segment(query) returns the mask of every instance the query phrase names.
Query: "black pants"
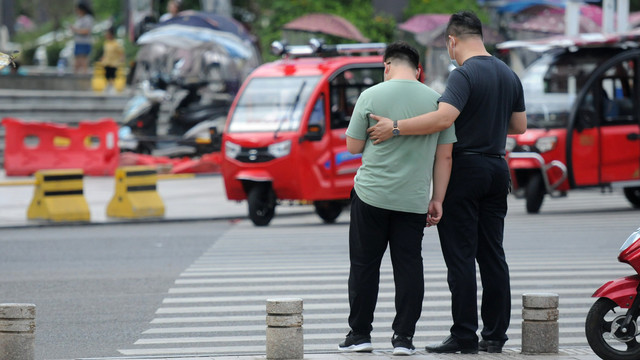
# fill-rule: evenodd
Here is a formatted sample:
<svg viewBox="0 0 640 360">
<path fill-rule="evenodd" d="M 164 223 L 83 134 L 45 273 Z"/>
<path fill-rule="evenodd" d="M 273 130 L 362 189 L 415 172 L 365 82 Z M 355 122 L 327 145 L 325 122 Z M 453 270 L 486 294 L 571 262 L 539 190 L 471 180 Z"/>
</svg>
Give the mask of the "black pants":
<svg viewBox="0 0 640 360">
<path fill-rule="evenodd" d="M 354 332 L 360 334 L 369 334 L 372 330 L 372 325 L 378 294 L 381 261 L 389 243 L 394 278 L 396 315 L 392 325 L 393 332 L 407 336 L 413 336 L 417 322 L 421 314 L 424 294 L 424 279 L 422 255 L 421 256 L 423 234 L 427 215 L 387 210 L 367 205 L 352 191 L 351 219 L 349 235 L 350 271 L 348 283 L 350 308 L 349 325 Z"/>
<path fill-rule="evenodd" d="M 507 210 L 507 199 L 510 183 L 509 171 L 505 159 L 476 154 L 468 155 L 454 156 L 450 181 L 443 205 L 443 216 L 438 228 L 443 255 L 448 269 L 448 282 L 452 297 L 452 307 L 453 323 L 450 334 L 462 344 L 476 345 L 478 338 L 476 334 L 478 324 L 476 269 L 475 264 L 477 260 L 481 278 L 483 291 L 482 296 L 481 314 L 483 323 L 482 338 L 489 340 L 507 341 L 506 333 L 510 320 L 511 302 L 509 272 L 503 248 L 503 238 L 504 220 Z"/>
<path fill-rule="evenodd" d="M 116 77 L 117 68 L 116 67 L 106 66 L 104 67 L 105 71 L 105 78 L 108 80 L 114 80 Z"/>
</svg>

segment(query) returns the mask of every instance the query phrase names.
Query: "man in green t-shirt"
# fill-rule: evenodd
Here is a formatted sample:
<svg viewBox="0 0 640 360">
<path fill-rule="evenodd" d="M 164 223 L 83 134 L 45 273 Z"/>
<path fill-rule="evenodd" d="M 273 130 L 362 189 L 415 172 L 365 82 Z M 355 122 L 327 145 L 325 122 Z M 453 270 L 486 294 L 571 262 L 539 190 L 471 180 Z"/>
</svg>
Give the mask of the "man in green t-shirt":
<svg viewBox="0 0 640 360">
<path fill-rule="evenodd" d="M 421 243 L 425 226 L 437 225 L 442 215 L 442 203 L 450 175 L 452 146 L 456 139 L 453 127 L 427 136 L 395 136 L 392 140 L 376 145 L 367 137 L 367 128 L 376 124 L 367 115 L 384 113 L 386 117 L 402 119 L 437 110 L 439 94 L 417 80 L 420 55 L 414 48 L 403 42 L 396 42 L 388 46 L 383 57 L 385 81 L 364 91 L 357 101 L 347 132 L 347 148 L 352 153 L 362 153 L 362 165 L 355 176 L 352 196 L 349 241 L 350 254 L 349 297 L 350 308 L 349 323 L 351 330 L 339 347 L 341 351 L 369 352 L 373 350 L 370 336 L 379 287 L 380 263 L 389 244 L 396 291 L 396 316 L 392 325 L 393 331 L 392 343 L 395 355 L 409 355 L 415 352 L 412 340 L 421 311 L 424 292 L 424 281 Z M 430 184 L 433 179 L 433 193 L 430 200 Z"/>
</svg>

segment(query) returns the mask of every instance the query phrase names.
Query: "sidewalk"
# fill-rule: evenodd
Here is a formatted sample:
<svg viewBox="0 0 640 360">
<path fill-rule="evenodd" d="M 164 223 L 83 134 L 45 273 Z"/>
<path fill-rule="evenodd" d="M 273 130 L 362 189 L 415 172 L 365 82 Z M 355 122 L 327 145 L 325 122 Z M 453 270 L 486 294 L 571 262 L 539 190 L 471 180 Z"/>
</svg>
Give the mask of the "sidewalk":
<svg viewBox="0 0 640 360">
<path fill-rule="evenodd" d="M 91 218 L 90 225 L 158 221 L 230 220 L 247 218 L 247 201 L 239 202 L 227 200 L 222 177 L 218 175 L 208 175 L 168 180 L 159 180 L 157 190 L 165 205 L 165 216 L 160 219 L 147 219 L 123 220 L 106 217 L 106 208 L 115 191 L 114 177 L 84 177 L 84 195 L 90 208 Z M 0 229 L 53 225 L 51 222 L 27 220 L 26 213 L 34 194 L 34 185 L 22 185 L 2 186 L 2 182 L 9 182 L 33 179 L 26 177 L 7 177 L 0 171 Z M 493 354 L 481 353 L 477 355 L 443 354 L 430 354 L 425 352 L 423 345 L 418 346 L 418 352 L 408 359 L 425 360 L 473 359 L 484 360 L 513 359 L 521 360 L 595 360 L 599 359 L 588 347 L 568 348 L 561 348 L 558 354 L 540 355 L 523 355 L 518 348 L 511 347 L 505 348 L 502 354 Z M 265 353 L 253 355 L 220 356 L 214 355 L 191 355 L 164 357 L 153 356 L 149 357 L 139 357 L 81 358 L 73 360 L 222 360 L 265 360 Z M 389 350 L 376 350 L 372 353 L 306 353 L 304 359 L 309 360 L 374 360 L 397 359 Z M 282 216 L 313 213 L 314 209 L 310 206 L 291 205 L 283 204 L 276 207 L 276 216 Z"/>
<path fill-rule="evenodd" d="M 97 177 L 85 176 L 83 182 L 84 196 L 89 206 L 91 218 L 90 224 L 172 221 L 211 220 L 232 220 L 247 217 L 247 203 L 227 200 L 225 192 L 223 178 L 219 175 L 213 174 L 188 178 L 162 179 L 158 180 L 157 191 L 163 201 L 165 209 L 165 217 L 158 219 L 127 219 L 107 218 L 106 213 L 107 206 L 115 192 L 115 182 L 113 177 Z M 14 228 L 38 226 L 61 225 L 47 221 L 27 220 L 27 211 L 34 194 L 34 185 L 2 185 L 7 183 L 25 180 L 33 180 L 33 177 L 7 177 L 2 170 L 0 177 L 0 228 Z M 282 204 L 276 207 L 276 216 L 282 216 L 294 214 L 309 213 L 314 211 L 312 206 Z"/>
<path fill-rule="evenodd" d="M 600 360 L 589 348 L 578 347 L 580 348 L 561 348 L 558 354 L 530 355 L 521 354 L 519 349 L 513 348 L 505 348 L 502 353 L 496 354 L 480 353 L 476 355 L 446 354 L 433 354 L 427 353 L 423 350 L 411 356 L 393 356 L 391 350 L 379 351 L 375 351 L 371 353 L 308 353 L 304 355 L 304 360 L 380 360 L 403 359 L 401 358 L 416 360 L 455 360 L 465 359 L 482 360 L 594 360 Z M 157 360 L 266 360 L 266 355 L 211 356 L 197 356 L 158 357 L 141 357 L 129 358 L 125 357 L 111 358 L 84 358 L 76 360 Z"/>
</svg>

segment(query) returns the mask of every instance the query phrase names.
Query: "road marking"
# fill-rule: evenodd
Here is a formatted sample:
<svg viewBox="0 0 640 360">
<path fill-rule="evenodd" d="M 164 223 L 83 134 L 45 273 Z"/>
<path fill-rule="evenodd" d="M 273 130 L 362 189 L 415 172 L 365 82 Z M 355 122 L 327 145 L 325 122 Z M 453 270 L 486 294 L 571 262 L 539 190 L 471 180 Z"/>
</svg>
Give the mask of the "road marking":
<svg viewBox="0 0 640 360">
<path fill-rule="evenodd" d="M 238 223 L 178 277 L 148 327 L 130 348 L 119 350 L 123 355 L 230 354 L 265 353 L 265 304 L 267 298 L 296 296 L 303 299 L 305 351 L 333 352 L 348 330 L 348 298 L 347 289 L 348 269 L 347 226 L 343 224 L 332 226 L 309 225 L 297 226 L 275 226 L 268 230 L 274 233 L 265 241 L 263 228 L 255 228 L 247 220 Z M 608 281 L 631 273 L 632 269 L 616 261 L 618 243 L 607 245 L 612 240 L 606 240 L 603 256 L 593 260 L 593 250 L 558 243 L 558 249 L 537 248 L 533 245 L 506 249 L 510 269 L 512 293 L 512 307 L 508 346 L 519 346 L 521 341 L 521 315 L 522 293 L 552 292 L 560 295 L 560 346 L 586 348 L 584 323 L 587 312 L 595 300 L 591 296 L 595 290 Z M 417 347 L 442 340 L 448 333 L 451 324 L 450 295 L 446 281 L 446 270 L 435 231 L 426 230 L 423 251 L 425 278 L 425 297 L 422 314 L 414 339 Z M 527 218 L 531 226 L 518 228 L 518 237 L 510 236 L 506 228 L 505 242 L 536 242 L 539 231 L 534 225 L 547 226 L 550 232 L 569 233 L 571 226 L 587 227 L 609 236 L 610 230 L 602 229 L 598 214 L 567 218 L 543 214 Z M 391 323 L 395 315 L 394 289 L 391 265 L 387 254 L 381 268 L 381 282 L 372 338 L 377 349 L 390 349 Z M 631 216 L 623 211 L 622 218 L 631 223 Z M 635 223 L 638 212 L 631 212 Z"/>
</svg>

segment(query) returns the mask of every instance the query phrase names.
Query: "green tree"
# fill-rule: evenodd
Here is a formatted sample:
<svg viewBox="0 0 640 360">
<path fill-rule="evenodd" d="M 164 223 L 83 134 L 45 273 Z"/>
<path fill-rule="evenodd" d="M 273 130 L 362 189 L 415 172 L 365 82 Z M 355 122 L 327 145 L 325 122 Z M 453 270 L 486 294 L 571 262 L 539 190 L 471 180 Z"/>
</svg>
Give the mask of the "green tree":
<svg viewBox="0 0 640 360">
<path fill-rule="evenodd" d="M 407 19 L 413 15 L 426 13 L 445 14 L 449 14 L 464 10 L 470 10 L 475 12 L 483 21 L 486 16 L 486 12 L 482 8 L 478 6 L 477 0 L 461 0 L 451 1 L 429 0 L 409 0 L 409 5 L 404 12 Z"/>
<path fill-rule="evenodd" d="M 304 15 L 317 12 L 338 15 L 346 19 L 359 29 L 362 34 L 373 42 L 389 42 L 395 40 L 396 21 L 389 15 L 381 14 L 376 14 L 371 0 L 325 0 L 321 1 L 313 0 L 234 0 L 235 10 L 235 16 L 249 25 L 253 33 L 259 36 L 262 49 L 268 49 L 271 42 L 283 39 L 282 28 L 287 22 Z M 476 0 L 461 0 L 453 1 L 431 0 L 410 0 L 405 12 L 405 19 L 417 14 L 426 13 L 445 13 L 449 14 L 461 10 L 473 10 L 484 20 L 488 18 L 486 12 L 478 6 Z M 328 43 L 346 40 L 323 36 Z M 268 54 L 264 54 L 265 60 L 269 60 L 273 58 Z"/>
<path fill-rule="evenodd" d="M 122 9 L 122 0 L 101 0 L 99 1 L 94 1 L 92 2 L 94 14 L 99 18 L 106 17 L 116 17 L 120 18 L 124 12 L 124 9 Z"/>
<path fill-rule="evenodd" d="M 234 2 L 237 16 L 249 25 L 251 29 L 259 38 L 262 49 L 268 49 L 271 42 L 282 39 L 282 27 L 291 20 L 310 13 L 325 13 L 337 15 L 346 19 L 359 29 L 362 34 L 374 42 L 386 42 L 392 39 L 395 22 L 391 17 L 380 15 L 375 15 L 371 0 L 326 0 L 322 1 L 308 0 L 239 0 Z M 337 41 L 346 41 L 323 35 L 328 44 Z M 263 51 L 265 59 L 269 60 L 273 57 Z"/>
</svg>

